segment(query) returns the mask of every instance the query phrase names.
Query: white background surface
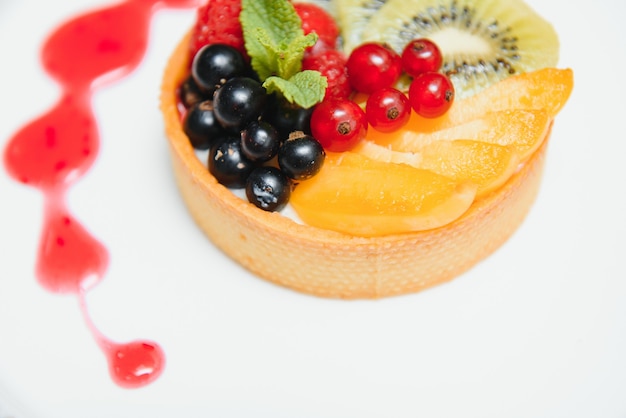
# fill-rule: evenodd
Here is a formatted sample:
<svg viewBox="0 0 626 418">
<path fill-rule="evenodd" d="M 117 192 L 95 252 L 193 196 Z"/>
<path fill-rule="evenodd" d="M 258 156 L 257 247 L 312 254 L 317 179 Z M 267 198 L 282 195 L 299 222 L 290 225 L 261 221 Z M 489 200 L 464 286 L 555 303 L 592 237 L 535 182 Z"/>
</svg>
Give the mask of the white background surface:
<svg viewBox="0 0 626 418">
<path fill-rule="evenodd" d="M 51 294 L 39 287 L 33 273 L 42 213 L 40 192 L 17 184 L 0 170 L 0 418 L 195 417 L 345 418 L 391 417 L 626 418 L 626 188 L 624 119 L 626 115 L 624 72 L 626 65 L 626 4 L 622 0 L 574 1 L 531 0 L 530 4 L 555 25 L 562 41 L 561 66 L 575 69 L 575 87 L 572 97 L 555 122 L 545 178 L 538 201 L 521 229 L 501 250 L 467 274 L 450 283 L 418 294 L 377 301 L 351 302 L 317 299 L 277 287 L 251 276 L 218 252 L 191 222 L 173 184 L 157 101 L 161 73 L 168 55 L 192 21 L 192 11 L 163 11 L 155 17 L 147 59 L 133 75 L 94 96 L 101 132 L 101 154 L 92 168 L 67 196 L 71 210 L 110 251 L 111 263 L 105 280 L 87 296 L 94 322 L 108 336 L 121 342 L 144 337 L 161 343 L 167 355 L 167 368 L 155 384 L 139 390 L 120 390 L 109 378 L 105 359 L 88 332 L 74 297 Z M 72 15 L 107 1 L 85 0 L 0 0 L 0 145 L 2 149 L 14 131 L 52 106 L 58 90 L 39 69 L 38 52 L 41 42 L 54 26 Z"/>
</svg>

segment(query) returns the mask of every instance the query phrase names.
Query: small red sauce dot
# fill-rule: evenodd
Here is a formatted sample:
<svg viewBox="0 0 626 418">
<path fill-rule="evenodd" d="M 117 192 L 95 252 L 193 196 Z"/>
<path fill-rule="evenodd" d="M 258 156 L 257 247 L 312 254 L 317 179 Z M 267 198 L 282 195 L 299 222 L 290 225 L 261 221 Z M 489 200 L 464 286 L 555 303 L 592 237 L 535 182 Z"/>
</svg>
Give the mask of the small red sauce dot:
<svg viewBox="0 0 626 418">
<path fill-rule="evenodd" d="M 135 341 L 127 344 L 113 346 L 108 352 L 108 357 L 110 372 L 113 380 L 120 386 L 128 388 L 135 388 L 143 386 L 150 383 L 159 377 L 163 370 L 165 363 L 165 357 L 163 351 L 160 346 L 152 342 L 142 341 Z"/>
</svg>

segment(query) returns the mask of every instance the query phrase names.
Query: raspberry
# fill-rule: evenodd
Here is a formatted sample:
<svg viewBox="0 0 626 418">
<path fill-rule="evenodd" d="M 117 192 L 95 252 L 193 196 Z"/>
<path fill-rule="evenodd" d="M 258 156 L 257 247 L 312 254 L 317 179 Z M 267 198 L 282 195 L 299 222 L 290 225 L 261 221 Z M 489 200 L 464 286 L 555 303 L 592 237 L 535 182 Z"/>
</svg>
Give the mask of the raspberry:
<svg viewBox="0 0 626 418">
<path fill-rule="evenodd" d="M 339 34 L 339 30 L 334 20 L 330 14 L 320 7 L 314 4 L 308 3 L 295 3 L 294 7 L 302 22 L 302 28 L 305 34 L 313 32 L 318 35 L 318 42 L 314 48 L 317 48 L 320 42 L 329 48 L 335 48 Z"/>
<path fill-rule="evenodd" d="M 339 50 L 326 50 L 316 54 L 306 56 L 302 63 L 302 70 L 314 70 L 318 71 L 327 78 L 328 86 L 326 90 L 325 98 L 348 98 L 352 91 L 348 78 L 346 65 L 347 59 Z"/>
<path fill-rule="evenodd" d="M 190 46 L 190 52 L 192 59 L 200 48 L 208 44 L 222 43 L 235 47 L 247 57 L 245 49 L 241 25 L 239 21 L 239 17 L 241 10 L 241 0 L 209 0 L 197 10 L 197 19 L 193 31 Z"/>
</svg>

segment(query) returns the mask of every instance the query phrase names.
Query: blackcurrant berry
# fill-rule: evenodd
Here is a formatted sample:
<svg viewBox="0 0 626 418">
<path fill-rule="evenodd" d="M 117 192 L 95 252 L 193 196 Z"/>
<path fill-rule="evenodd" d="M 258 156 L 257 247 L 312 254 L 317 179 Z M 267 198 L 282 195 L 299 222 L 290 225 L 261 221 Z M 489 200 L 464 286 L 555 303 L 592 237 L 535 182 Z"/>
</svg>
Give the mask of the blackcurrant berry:
<svg viewBox="0 0 626 418">
<path fill-rule="evenodd" d="M 247 70 L 247 64 L 241 53 L 235 48 L 231 46 L 223 44 L 209 44 L 200 49 L 194 57 L 192 65 L 192 74 L 193 78 L 201 90 L 210 95 L 215 91 L 216 87 L 224 83 L 226 80 L 246 74 Z"/>
<path fill-rule="evenodd" d="M 253 121 L 241 132 L 242 150 L 246 157 L 255 162 L 266 162 L 273 158 L 277 153 L 281 143 L 278 131 L 269 123 L 262 121 Z"/>
<path fill-rule="evenodd" d="M 277 129 L 282 138 L 287 138 L 292 132 L 301 131 L 310 134 L 310 123 L 311 115 L 313 111 L 313 107 L 307 108 L 303 108 L 284 99 L 274 96 L 270 96 L 270 103 L 268 103 L 267 110 L 263 117 Z"/>
<path fill-rule="evenodd" d="M 230 188 L 241 188 L 245 187 L 247 177 L 254 168 L 253 162 L 246 158 L 241 151 L 241 138 L 233 135 L 234 136 L 225 136 L 217 139 L 210 149 L 208 159 L 208 168 L 210 173 L 223 185 Z"/>
<path fill-rule="evenodd" d="M 311 134 L 311 113 L 313 113 L 313 107 L 306 109 L 288 101 L 281 97 L 271 96 L 267 107 L 267 111 L 263 114 L 263 118 L 273 125 L 277 129 L 280 134 L 281 138 L 287 138 L 291 132 L 300 131 Z"/>
<path fill-rule="evenodd" d="M 181 85 L 179 92 L 180 101 L 186 109 L 188 109 L 195 104 L 202 101 L 209 99 L 209 97 L 203 92 L 200 89 L 191 75 L 189 75 Z"/>
<path fill-rule="evenodd" d="M 248 200 L 256 206 L 267 211 L 278 211 L 285 207 L 289 200 L 291 193 L 291 181 L 278 169 L 274 167 L 267 167 L 259 167 L 253 170 L 248 177 L 245 190 Z"/>
<path fill-rule="evenodd" d="M 209 100 L 197 103 L 190 108 L 186 113 L 183 120 L 183 130 L 189 138 L 192 145 L 195 149 L 204 150 L 209 149 L 214 139 L 224 134 L 224 130 L 216 119 L 213 110 L 213 103 Z"/>
<path fill-rule="evenodd" d="M 295 133 L 282 145 L 278 152 L 278 163 L 281 170 L 290 178 L 296 180 L 304 180 L 313 177 L 321 168 L 325 159 L 325 153 L 321 144 L 311 136 L 301 133 Z"/>
<path fill-rule="evenodd" d="M 259 118 L 265 109 L 267 98 L 267 94 L 265 88 L 258 82 L 250 78 L 244 77 L 236 77 L 229 80 L 215 92 L 214 99 L 214 103 L 215 115 L 222 126 L 232 132 L 238 132 L 245 128 L 249 123 Z"/>
</svg>

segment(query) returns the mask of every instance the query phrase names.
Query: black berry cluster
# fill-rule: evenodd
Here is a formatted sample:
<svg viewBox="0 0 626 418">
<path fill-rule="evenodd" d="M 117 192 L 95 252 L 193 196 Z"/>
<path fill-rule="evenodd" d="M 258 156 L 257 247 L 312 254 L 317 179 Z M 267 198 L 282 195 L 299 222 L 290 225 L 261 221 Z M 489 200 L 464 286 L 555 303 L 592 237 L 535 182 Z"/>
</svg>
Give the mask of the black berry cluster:
<svg viewBox="0 0 626 418">
<path fill-rule="evenodd" d="M 319 142 L 310 135 L 310 121 L 312 109 L 304 109 L 288 102 L 281 97 L 268 94 L 240 52 L 234 48 L 224 44 L 211 44 L 200 49 L 194 58 L 189 76 L 180 87 L 180 100 L 186 109 L 183 119 L 183 128 L 193 147 L 199 150 L 209 150 L 208 169 L 219 182 L 228 188 L 245 188 L 247 199 L 259 208 L 269 211 L 280 211 L 288 202 L 292 190 L 297 182 L 314 176 L 323 164 L 325 153 Z"/>
</svg>

